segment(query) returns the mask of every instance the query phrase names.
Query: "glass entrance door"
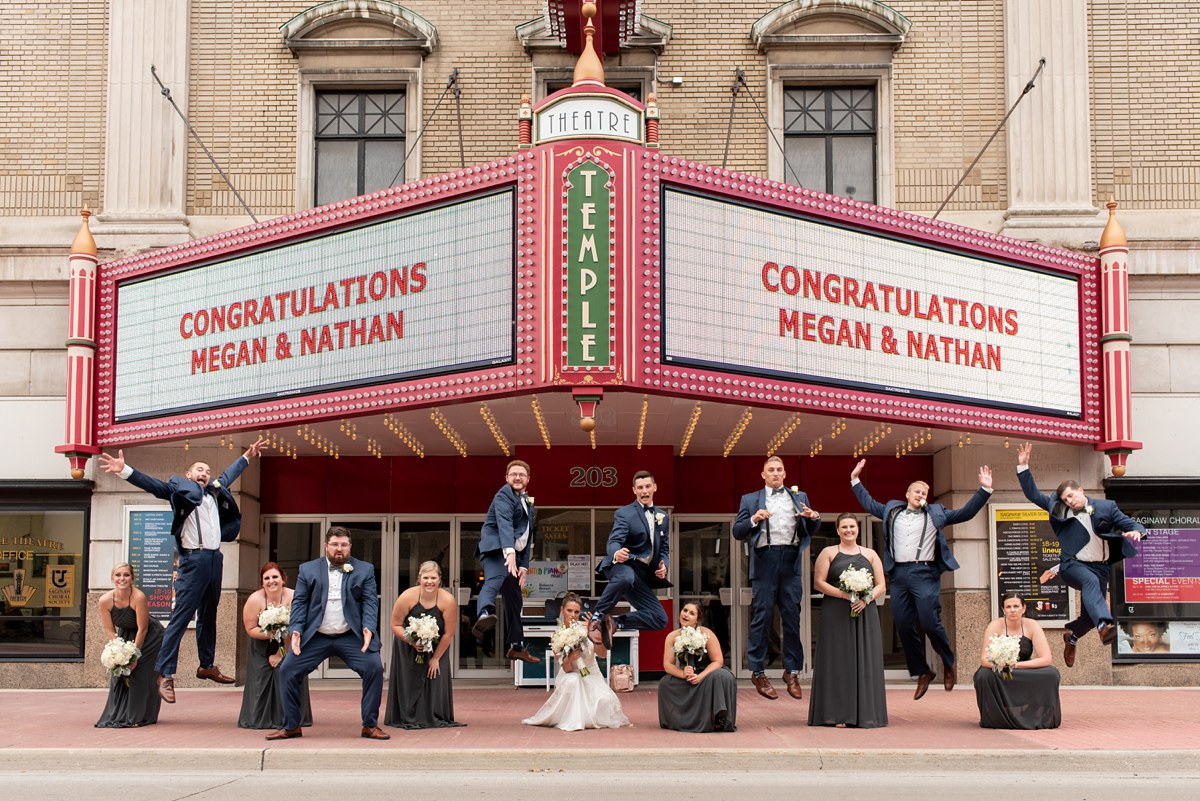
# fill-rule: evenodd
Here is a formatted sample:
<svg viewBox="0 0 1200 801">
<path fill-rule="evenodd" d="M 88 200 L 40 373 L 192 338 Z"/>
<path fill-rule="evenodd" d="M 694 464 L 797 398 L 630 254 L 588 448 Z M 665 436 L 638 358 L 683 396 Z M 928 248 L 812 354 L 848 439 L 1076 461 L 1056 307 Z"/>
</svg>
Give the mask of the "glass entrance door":
<svg viewBox="0 0 1200 801">
<path fill-rule="evenodd" d="M 383 639 L 383 656 L 385 671 L 390 672 L 394 655 L 395 637 L 390 625 L 392 609 L 399 594 L 418 583 L 420 565 L 428 561 L 436 562 L 441 570 L 443 588 L 455 595 L 458 582 L 451 545 L 452 520 L 433 521 L 428 519 L 398 519 L 394 521 L 395 581 L 394 592 L 382 596 L 380 624 L 380 632 Z M 469 631 L 470 623 L 460 619 L 456 644 L 451 646 L 451 655 L 455 646 L 464 642 L 464 623 Z"/>
<path fill-rule="evenodd" d="M 381 598 L 395 598 L 395 583 L 390 578 L 390 571 L 385 572 L 384 547 L 384 522 L 378 518 L 366 519 L 329 518 L 328 527 L 339 526 L 347 528 L 351 534 L 351 554 L 354 558 L 371 563 L 374 567 L 378 594 L 376 603 L 380 604 Z M 338 657 L 334 655 L 323 664 L 321 676 L 328 678 L 358 678 L 356 674 Z M 384 631 L 387 627 L 387 617 L 390 613 L 391 606 L 390 601 L 380 609 L 379 625 L 382 649 L 386 648 L 389 641 Z M 324 534 L 322 532 L 316 553 L 324 555 Z"/>
<path fill-rule="evenodd" d="M 482 678 L 503 678 L 510 675 L 510 664 L 505 658 L 507 642 L 502 607 L 503 599 L 497 598 L 496 612 L 497 626 L 477 639 L 471 630 L 478 614 L 476 601 L 483 582 L 483 572 L 476 555 L 483 523 L 483 517 L 471 518 L 461 517 L 456 519 L 458 567 L 456 592 L 461 622 L 458 667 L 458 674 Z"/>
<path fill-rule="evenodd" d="M 699 603 L 702 611 L 702 623 L 712 631 L 719 641 L 727 664 L 736 664 L 735 659 L 740 658 L 740 648 L 736 648 L 731 625 L 731 612 L 733 595 L 731 587 L 731 524 L 727 521 L 693 520 L 673 518 L 677 528 L 674 551 L 676 611 L 686 603 L 693 602 Z M 669 621 L 669 628 L 674 629 L 678 621 Z"/>
</svg>

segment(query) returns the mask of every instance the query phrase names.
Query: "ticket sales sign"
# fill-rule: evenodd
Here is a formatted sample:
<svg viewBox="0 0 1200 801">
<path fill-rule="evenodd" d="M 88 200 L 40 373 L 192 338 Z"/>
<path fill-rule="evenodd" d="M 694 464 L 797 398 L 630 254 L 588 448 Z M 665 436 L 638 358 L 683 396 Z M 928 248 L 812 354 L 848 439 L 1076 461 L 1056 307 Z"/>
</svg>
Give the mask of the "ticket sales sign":
<svg viewBox="0 0 1200 801">
<path fill-rule="evenodd" d="M 663 256 L 664 362 L 676 364 L 1074 418 L 1083 414 L 1079 277 L 977 257 L 670 187 L 663 188 Z"/>
<path fill-rule="evenodd" d="M 118 422 L 307 393 L 511 363 L 513 359 L 514 246 L 512 237 L 513 191 L 507 190 L 178 271 L 121 283 L 117 289 L 114 414 Z"/>
</svg>

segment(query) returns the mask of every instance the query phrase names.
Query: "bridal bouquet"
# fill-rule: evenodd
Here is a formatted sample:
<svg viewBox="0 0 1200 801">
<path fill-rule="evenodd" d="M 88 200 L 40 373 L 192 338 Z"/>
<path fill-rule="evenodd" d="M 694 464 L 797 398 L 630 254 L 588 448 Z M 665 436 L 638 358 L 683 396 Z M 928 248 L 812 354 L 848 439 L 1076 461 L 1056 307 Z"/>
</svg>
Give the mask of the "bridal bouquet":
<svg viewBox="0 0 1200 801">
<path fill-rule="evenodd" d="M 587 640 L 587 629 L 583 622 L 577 621 L 569 625 L 559 627 L 551 637 L 551 650 L 565 664 L 566 658 L 574 652 L 581 652 L 584 644 Z M 584 665 L 579 672 L 582 677 L 586 677 L 591 672 Z"/>
<path fill-rule="evenodd" d="M 277 606 L 269 604 L 258 616 L 258 627 L 273 640 L 282 641 L 290 622 L 290 607 L 281 605 Z"/>
<path fill-rule="evenodd" d="M 431 615 L 421 615 L 410 619 L 404 630 L 407 636 L 415 642 L 417 652 L 415 658 L 416 664 L 424 664 L 426 660 L 426 654 L 431 654 L 439 641 L 440 631 L 436 620 Z"/>
<path fill-rule="evenodd" d="M 866 568 L 855 568 L 851 567 L 844 570 L 839 577 L 839 589 L 850 595 L 850 601 L 851 605 L 860 600 L 866 601 L 874 586 L 873 572 Z M 860 613 L 851 609 L 850 617 L 857 617 Z"/>
<path fill-rule="evenodd" d="M 124 677 L 125 685 L 129 686 L 129 677 L 132 671 L 132 667 L 141 656 L 141 652 L 133 642 L 117 637 L 107 643 L 102 651 L 100 659 L 103 666 L 115 677 Z"/>
<path fill-rule="evenodd" d="M 707 652 L 707 646 L 709 635 L 693 627 L 684 627 L 679 632 L 673 644 L 673 648 L 678 664 L 694 665 L 695 660 Z"/>
<path fill-rule="evenodd" d="M 1012 680 L 1012 668 L 1019 660 L 1020 637 L 1016 636 L 993 634 L 990 638 L 986 650 L 986 659 L 993 664 L 993 670 L 1000 674 L 1002 680 Z"/>
</svg>

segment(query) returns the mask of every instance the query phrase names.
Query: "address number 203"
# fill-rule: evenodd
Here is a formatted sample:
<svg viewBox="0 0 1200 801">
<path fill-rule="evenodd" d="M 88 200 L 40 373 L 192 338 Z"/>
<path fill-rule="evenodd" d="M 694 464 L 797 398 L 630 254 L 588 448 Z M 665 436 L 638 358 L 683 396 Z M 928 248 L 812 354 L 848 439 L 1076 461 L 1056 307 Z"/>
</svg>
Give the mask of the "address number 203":
<svg viewBox="0 0 1200 801">
<path fill-rule="evenodd" d="M 571 488 L 596 487 L 613 487 L 617 485 L 617 468 L 609 466 L 605 467 L 593 466 L 589 467 L 575 466 L 570 468 L 571 479 L 569 484 Z"/>
</svg>

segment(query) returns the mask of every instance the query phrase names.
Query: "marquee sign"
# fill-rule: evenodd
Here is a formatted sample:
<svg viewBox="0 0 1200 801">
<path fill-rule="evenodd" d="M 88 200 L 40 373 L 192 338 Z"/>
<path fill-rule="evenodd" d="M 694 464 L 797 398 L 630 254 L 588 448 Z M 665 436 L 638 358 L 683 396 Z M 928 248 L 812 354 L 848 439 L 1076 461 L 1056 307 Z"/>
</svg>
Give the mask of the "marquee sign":
<svg viewBox="0 0 1200 801">
<path fill-rule="evenodd" d="M 535 144 L 570 139 L 608 139 L 639 143 L 644 141 L 644 113 L 631 99 L 615 90 L 604 88 L 604 93 L 565 93 L 560 97 L 549 98 L 535 113 Z"/>
<path fill-rule="evenodd" d="M 115 348 L 114 417 L 117 422 L 348 387 L 387 382 L 513 362 L 514 293 L 513 193 L 510 189 L 199 266 L 118 284 Z"/>
<path fill-rule="evenodd" d="M 664 362 L 893 394 L 1003 408 L 1076 419 L 1084 413 L 1080 331 L 1079 277 L 951 251 L 674 188 L 665 188 L 662 199 Z"/>
</svg>

